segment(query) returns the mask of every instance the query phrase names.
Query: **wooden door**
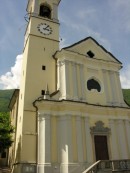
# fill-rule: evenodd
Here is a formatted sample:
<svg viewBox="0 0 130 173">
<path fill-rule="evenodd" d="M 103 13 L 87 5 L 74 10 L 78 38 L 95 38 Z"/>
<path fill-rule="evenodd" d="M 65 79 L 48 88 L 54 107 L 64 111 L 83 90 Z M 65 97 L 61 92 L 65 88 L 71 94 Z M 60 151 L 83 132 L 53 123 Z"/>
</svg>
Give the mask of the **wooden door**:
<svg viewBox="0 0 130 173">
<path fill-rule="evenodd" d="M 96 158 L 97 162 L 99 160 L 109 160 L 108 148 L 107 141 L 107 136 L 103 136 L 96 135 L 94 136 L 95 150 Z"/>
</svg>

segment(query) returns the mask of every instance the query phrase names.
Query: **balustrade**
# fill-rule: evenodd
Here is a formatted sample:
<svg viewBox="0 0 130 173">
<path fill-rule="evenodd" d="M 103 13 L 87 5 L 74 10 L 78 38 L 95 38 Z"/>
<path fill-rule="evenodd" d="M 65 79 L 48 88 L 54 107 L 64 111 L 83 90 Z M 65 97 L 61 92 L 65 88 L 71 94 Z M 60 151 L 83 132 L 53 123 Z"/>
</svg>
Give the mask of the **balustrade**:
<svg viewBox="0 0 130 173">
<path fill-rule="evenodd" d="M 103 161 L 98 161 L 92 165 L 82 173 L 91 173 L 106 172 L 106 173 L 113 172 L 124 172 L 124 171 L 129 173 L 130 171 L 130 160 L 104 160 L 106 161 L 101 160 Z"/>
</svg>

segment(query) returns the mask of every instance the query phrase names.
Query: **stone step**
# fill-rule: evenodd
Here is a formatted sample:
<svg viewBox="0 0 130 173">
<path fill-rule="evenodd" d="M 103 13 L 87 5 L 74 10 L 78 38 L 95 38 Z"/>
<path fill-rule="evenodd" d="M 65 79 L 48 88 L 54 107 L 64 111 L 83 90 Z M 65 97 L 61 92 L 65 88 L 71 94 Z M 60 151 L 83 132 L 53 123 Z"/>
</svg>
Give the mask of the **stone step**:
<svg viewBox="0 0 130 173">
<path fill-rule="evenodd" d="M 8 168 L 0 168 L 0 173 L 11 173 L 11 170 Z"/>
</svg>

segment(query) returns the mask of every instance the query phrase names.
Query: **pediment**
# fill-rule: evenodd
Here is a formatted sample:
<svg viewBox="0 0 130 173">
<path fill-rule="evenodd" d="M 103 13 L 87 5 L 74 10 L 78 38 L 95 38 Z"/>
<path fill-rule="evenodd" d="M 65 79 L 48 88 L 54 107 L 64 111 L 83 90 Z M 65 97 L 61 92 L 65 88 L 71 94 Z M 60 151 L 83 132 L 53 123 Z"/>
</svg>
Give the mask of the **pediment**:
<svg viewBox="0 0 130 173">
<path fill-rule="evenodd" d="M 68 47 L 63 48 L 64 50 L 80 54 L 85 56 L 89 58 L 94 58 L 98 60 L 109 61 L 107 62 L 112 62 L 120 64 L 122 64 L 122 63 L 102 46 L 95 40 L 91 37 L 89 37 L 85 38 L 85 39 L 78 42 Z"/>
</svg>

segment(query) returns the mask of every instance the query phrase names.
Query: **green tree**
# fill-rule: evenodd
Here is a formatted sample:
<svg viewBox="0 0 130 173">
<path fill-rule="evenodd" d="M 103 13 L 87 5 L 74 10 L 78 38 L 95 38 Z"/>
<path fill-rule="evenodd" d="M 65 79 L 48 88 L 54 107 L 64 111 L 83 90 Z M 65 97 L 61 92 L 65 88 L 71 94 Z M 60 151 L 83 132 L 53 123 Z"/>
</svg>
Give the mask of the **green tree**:
<svg viewBox="0 0 130 173">
<path fill-rule="evenodd" d="M 4 113 L 0 112 L 0 153 L 3 152 L 4 152 L 4 150 L 9 148 L 13 142 L 12 139 L 12 135 L 14 131 L 14 128 L 11 124 L 9 113 L 5 112 Z"/>
</svg>

